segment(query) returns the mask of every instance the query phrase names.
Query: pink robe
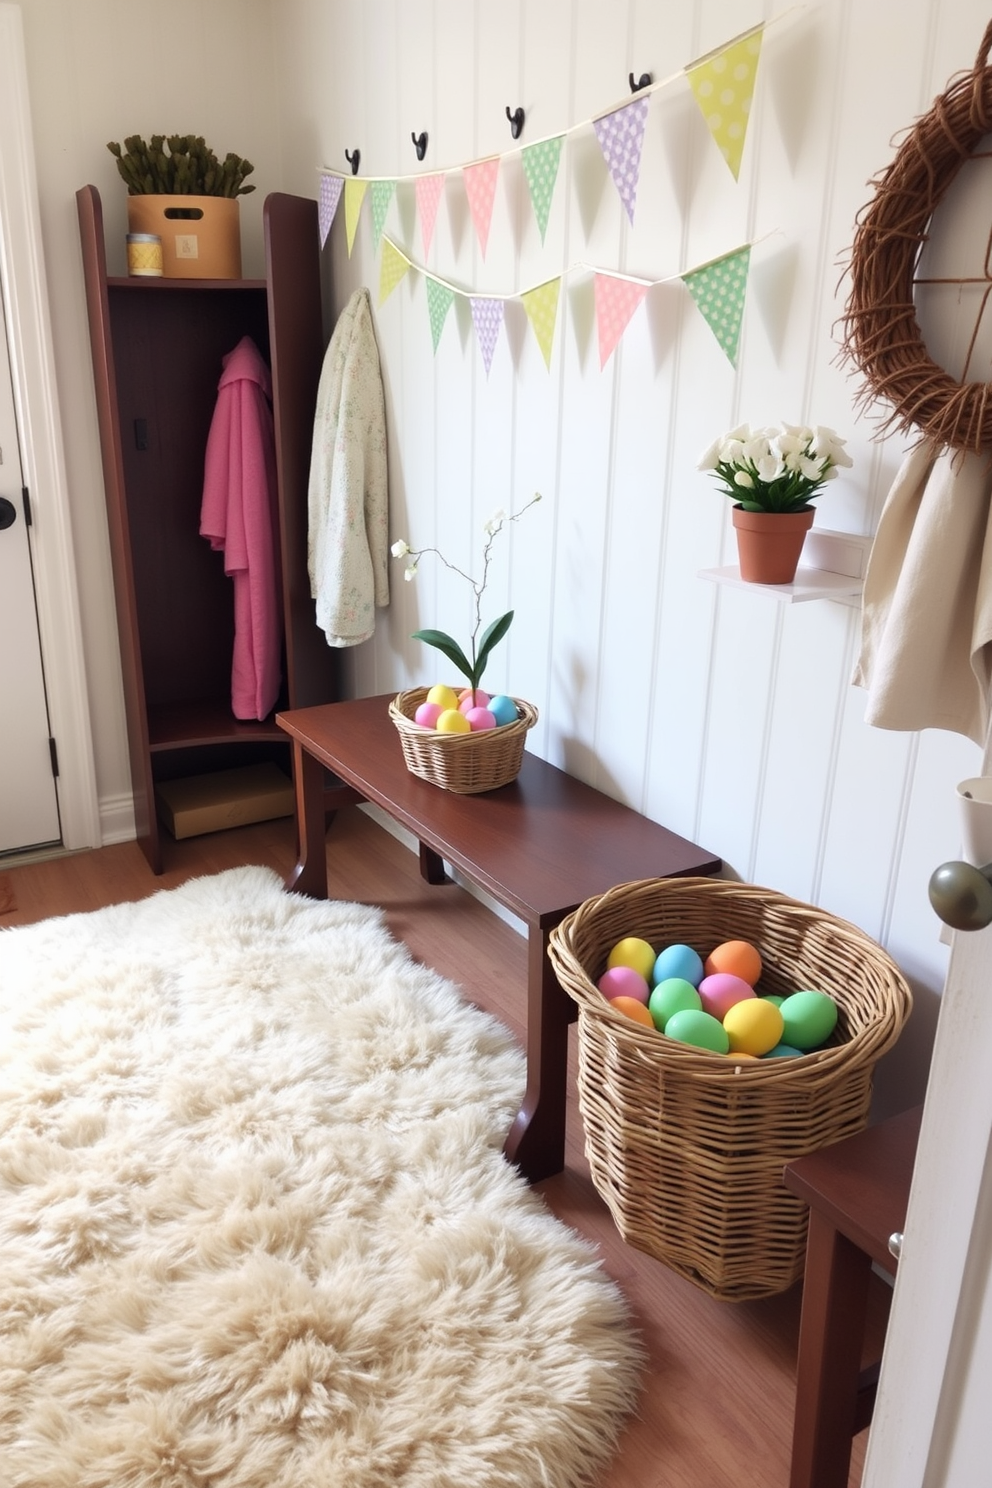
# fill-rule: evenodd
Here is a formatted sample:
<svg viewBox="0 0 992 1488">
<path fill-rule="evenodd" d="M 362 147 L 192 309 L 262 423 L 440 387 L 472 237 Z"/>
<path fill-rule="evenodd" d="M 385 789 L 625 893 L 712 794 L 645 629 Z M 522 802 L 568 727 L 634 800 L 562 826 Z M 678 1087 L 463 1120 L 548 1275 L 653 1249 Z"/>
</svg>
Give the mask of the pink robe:
<svg viewBox="0 0 992 1488">
<path fill-rule="evenodd" d="M 235 628 L 232 664 L 231 699 L 234 716 L 242 720 L 265 719 L 274 708 L 280 689 L 282 624 L 276 583 L 275 536 L 276 467 L 270 372 L 251 338 L 246 335 L 223 360 L 218 396 L 207 442 L 200 531 L 215 550 L 223 551 L 225 573 L 233 579 Z"/>
</svg>

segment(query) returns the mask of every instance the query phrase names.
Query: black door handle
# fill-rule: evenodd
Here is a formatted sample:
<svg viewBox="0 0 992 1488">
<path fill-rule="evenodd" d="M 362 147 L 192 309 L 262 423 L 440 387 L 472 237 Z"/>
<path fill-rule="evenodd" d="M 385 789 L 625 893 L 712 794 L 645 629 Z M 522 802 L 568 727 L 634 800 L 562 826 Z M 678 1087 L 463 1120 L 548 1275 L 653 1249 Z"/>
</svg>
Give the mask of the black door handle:
<svg viewBox="0 0 992 1488">
<path fill-rule="evenodd" d="M 15 506 L 8 498 L 0 497 L 0 530 L 3 530 L 13 525 L 17 517 L 17 511 Z"/>
</svg>

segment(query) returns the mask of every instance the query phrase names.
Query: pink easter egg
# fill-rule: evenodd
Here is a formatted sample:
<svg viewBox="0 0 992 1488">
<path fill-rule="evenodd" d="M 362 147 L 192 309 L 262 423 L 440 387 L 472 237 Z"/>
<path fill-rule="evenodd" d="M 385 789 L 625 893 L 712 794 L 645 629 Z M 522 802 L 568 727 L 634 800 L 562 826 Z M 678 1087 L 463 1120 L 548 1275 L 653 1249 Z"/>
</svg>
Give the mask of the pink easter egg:
<svg viewBox="0 0 992 1488">
<path fill-rule="evenodd" d="M 717 972 L 705 977 L 699 982 L 698 991 L 703 1010 L 722 1022 L 729 1008 L 746 998 L 755 997 L 754 989 L 743 979 L 730 973 Z"/>
<path fill-rule="evenodd" d="M 637 999 L 642 1003 L 647 1004 L 650 992 L 648 981 L 630 966 L 618 965 L 606 970 L 597 982 L 598 988 L 609 1001 L 618 996 L 625 996 Z"/>
<path fill-rule="evenodd" d="M 427 728 L 434 729 L 442 709 L 439 703 L 424 701 L 416 709 L 414 719 L 417 724 Z"/>
<path fill-rule="evenodd" d="M 475 707 L 484 708 L 488 707 L 490 696 L 481 689 L 476 689 L 473 699 L 472 689 L 465 689 L 459 695 L 458 707 L 460 711 L 466 714 Z"/>
<path fill-rule="evenodd" d="M 472 731 L 481 731 L 496 728 L 496 720 L 494 716 L 487 708 L 480 706 L 468 709 L 465 714 L 470 724 Z"/>
</svg>

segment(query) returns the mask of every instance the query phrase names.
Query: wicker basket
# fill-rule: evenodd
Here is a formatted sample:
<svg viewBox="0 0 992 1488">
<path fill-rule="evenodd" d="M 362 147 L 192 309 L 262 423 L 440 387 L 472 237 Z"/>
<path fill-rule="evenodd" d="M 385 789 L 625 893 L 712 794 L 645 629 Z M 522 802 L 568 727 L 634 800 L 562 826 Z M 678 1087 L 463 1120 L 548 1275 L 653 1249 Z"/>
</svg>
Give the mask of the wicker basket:
<svg viewBox="0 0 992 1488">
<path fill-rule="evenodd" d="M 439 733 L 416 724 L 413 719 L 418 706 L 426 699 L 428 688 L 419 688 L 400 693 L 389 706 L 390 715 L 399 733 L 406 766 L 410 772 L 431 783 L 458 794 L 473 794 L 489 791 L 512 782 L 520 771 L 527 731 L 538 721 L 538 711 L 530 704 L 514 697 L 520 717 L 516 721 L 494 729 L 462 734 Z"/>
<path fill-rule="evenodd" d="M 845 921 L 767 889 L 717 879 L 675 878 L 628 883 L 584 903 L 551 932 L 549 954 L 559 982 L 578 1007 L 579 1100 L 592 1179 L 627 1243 L 657 1258 L 717 1298 L 740 1301 L 786 1291 L 803 1273 L 808 1210 L 780 1181 L 785 1163 L 863 1129 L 867 1122 L 874 1062 L 895 1042 L 911 1010 L 911 992 L 895 964 L 869 937 Z M 764 965 L 757 991 L 783 994 L 809 987 L 829 993 L 839 1005 L 838 1024 L 829 1046 L 801 1057 L 737 1061 L 679 1044 L 639 1025 L 611 1007 L 595 985 L 613 945 L 624 936 L 642 936 L 659 950 L 672 943 L 690 944 L 704 957 L 721 941 L 744 938 L 759 947 Z"/>
</svg>

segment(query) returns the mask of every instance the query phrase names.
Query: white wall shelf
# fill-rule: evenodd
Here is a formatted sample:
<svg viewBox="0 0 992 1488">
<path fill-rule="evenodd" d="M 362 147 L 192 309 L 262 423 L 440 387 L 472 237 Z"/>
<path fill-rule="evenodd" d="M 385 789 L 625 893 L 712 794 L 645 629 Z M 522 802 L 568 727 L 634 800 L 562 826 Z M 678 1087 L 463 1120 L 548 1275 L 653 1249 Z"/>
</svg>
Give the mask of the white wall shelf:
<svg viewBox="0 0 992 1488">
<path fill-rule="evenodd" d="M 862 593 L 868 554 L 873 540 L 871 536 L 813 529 L 807 536 L 803 552 L 804 563 L 800 565 L 791 584 L 767 585 L 742 580 L 738 565 L 699 570 L 698 577 L 723 585 L 767 594 L 789 604 L 826 599 L 838 600 L 848 604 L 856 604 Z"/>
</svg>

